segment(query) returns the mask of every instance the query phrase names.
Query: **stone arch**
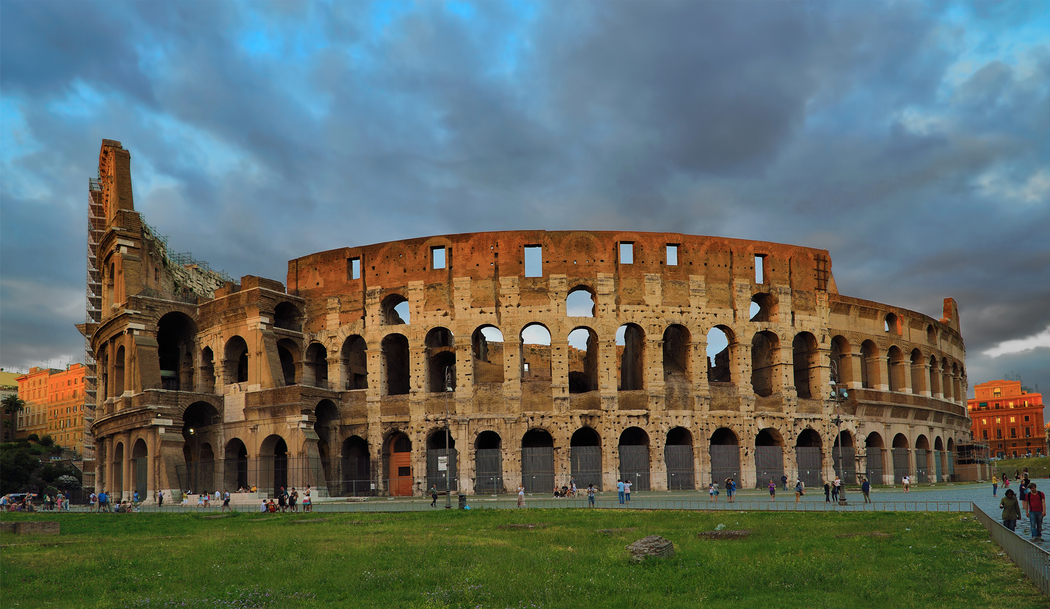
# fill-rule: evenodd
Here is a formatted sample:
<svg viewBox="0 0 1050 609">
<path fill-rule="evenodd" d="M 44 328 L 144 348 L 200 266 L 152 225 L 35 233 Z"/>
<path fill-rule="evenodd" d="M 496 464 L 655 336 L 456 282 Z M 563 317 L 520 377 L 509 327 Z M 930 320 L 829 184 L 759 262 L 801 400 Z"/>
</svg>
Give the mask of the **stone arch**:
<svg viewBox="0 0 1050 609">
<path fill-rule="evenodd" d="M 664 460 L 667 477 L 667 490 L 691 490 L 696 488 L 694 461 L 694 441 L 692 432 L 687 428 L 680 426 L 675 426 L 668 431 L 664 446 Z"/>
<path fill-rule="evenodd" d="M 863 388 L 868 389 L 877 389 L 881 382 L 879 367 L 879 350 L 876 344 L 870 340 L 865 340 L 861 346 L 862 363 L 861 368 L 861 383 Z"/>
<path fill-rule="evenodd" d="M 566 315 L 569 317 L 588 317 L 593 318 L 596 314 L 596 297 L 593 291 L 590 287 L 582 285 L 578 285 L 569 290 L 566 299 Z"/>
<path fill-rule="evenodd" d="M 431 431 L 426 440 L 427 458 L 426 489 L 436 488 L 440 492 L 447 490 L 454 492 L 458 491 L 458 451 L 455 444 L 455 438 L 443 427 Z M 444 469 L 441 468 L 444 461 Z"/>
<path fill-rule="evenodd" d="M 838 376 L 831 379 L 842 385 L 848 386 L 854 381 L 852 350 L 848 339 L 840 335 L 832 337 L 831 346 L 830 360 L 833 364 L 833 378 L 836 374 Z"/>
<path fill-rule="evenodd" d="M 884 480 L 885 467 L 884 452 L 885 449 L 883 437 L 877 432 L 870 432 L 865 439 L 866 476 L 872 484 L 882 484 Z"/>
<path fill-rule="evenodd" d="M 751 300 L 752 306 L 750 312 L 750 321 L 755 322 L 774 322 L 778 321 L 778 316 L 779 306 L 778 299 L 772 293 L 757 293 L 752 296 Z"/>
<path fill-rule="evenodd" d="M 161 384 L 159 388 L 166 390 L 194 390 L 194 377 L 193 358 L 197 336 L 197 325 L 192 318 L 182 312 L 169 312 L 161 317 L 158 322 L 157 339 L 157 350 Z"/>
<path fill-rule="evenodd" d="M 779 484 L 782 476 L 786 475 L 783 456 L 784 446 L 784 439 L 780 431 L 772 427 L 767 427 L 760 430 L 755 439 L 755 483 L 757 488 L 765 488 L 768 484 L 769 480 L 773 480 L 775 484 Z"/>
<path fill-rule="evenodd" d="M 368 389 L 367 350 L 367 343 L 362 336 L 355 334 L 346 338 L 340 350 L 340 356 L 341 376 L 344 380 L 346 390 Z"/>
<path fill-rule="evenodd" d="M 644 371 L 646 367 L 645 354 L 646 341 L 644 331 L 639 325 L 632 323 L 621 325 L 616 334 L 616 354 L 619 373 L 619 391 L 643 390 L 645 386 Z"/>
<path fill-rule="evenodd" d="M 914 348 L 910 354 L 911 376 L 911 393 L 919 395 L 926 392 L 926 380 L 924 358 L 920 349 Z"/>
<path fill-rule="evenodd" d="M 642 428 L 634 426 L 625 429 L 620 435 L 618 447 L 619 465 L 618 472 L 621 480 L 633 482 L 633 490 L 644 491 L 650 490 L 651 485 L 650 478 L 649 436 Z"/>
<path fill-rule="evenodd" d="M 331 449 L 332 444 L 337 442 L 340 424 L 340 416 L 338 408 L 331 399 L 323 399 L 317 403 L 314 409 L 315 420 L 314 431 L 318 437 L 317 448 L 322 467 L 327 481 L 333 481 L 336 469 Z"/>
<path fill-rule="evenodd" d="M 384 337 L 381 344 L 382 355 L 381 360 L 382 369 L 381 374 L 384 381 L 382 389 L 384 395 L 407 395 L 410 390 L 410 357 L 408 340 L 404 335 L 397 333 L 391 333 Z"/>
<path fill-rule="evenodd" d="M 351 496 L 365 496 L 374 494 L 372 486 L 371 458 L 367 440 L 358 435 L 352 435 L 343 440 L 341 447 L 341 466 L 342 470 L 341 483 L 343 494 Z"/>
<path fill-rule="evenodd" d="M 435 327 L 428 332 L 425 338 L 427 373 L 427 392 L 438 393 L 456 389 L 456 376 L 455 372 L 456 354 L 454 337 L 451 331 L 443 327 Z"/>
<path fill-rule="evenodd" d="M 249 356 L 247 343 L 240 335 L 235 335 L 226 342 L 224 350 L 225 367 L 224 384 L 231 384 L 247 382 L 249 379 Z"/>
<path fill-rule="evenodd" d="M 549 330 L 544 324 L 537 322 L 532 322 L 523 327 L 519 336 L 521 355 L 521 368 L 520 372 L 523 385 L 527 383 L 532 387 L 531 391 L 542 392 L 546 387 L 548 391 L 551 381 L 551 334 Z"/>
<path fill-rule="evenodd" d="M 727 478 L 732 477 L 739 480 L 740 466 L 740 449 L 738 436 L 732 429 L 725 427 L 719 427 L 712 434 L 709 441 L 710 471 L 711 481 L 721 484 Z"/>
<path fill-rule="evenodd" d="M 931 355 L 929 362 L 929 381 L 931 396 L 938 397 L 938 395 L 942 395 L 940 369 L 939 363 L 935 355 Z"/>
<path fill-rule="evenodd" d="M 113 474 L 113 478 L 110 482 L 110 495 L 115 501 L 122 497 L 124 489 L 123 486 L 123 480 L 125 443 L 117 441 L 114 446 L 113 455 L 111 464 Z"/>
<path fill-rule="evenodd" d="M 259 492 L 276 495 L 289 486 L 288 480 L 289 452 L 287 442 L 281 434 L 270 434 L 260 444 L 259 453 L 259 482 L 258 486 Z"/>
<path fill-rule="evenodd" d="M 856 449 L 853 435 L 849 429 L 844 428 L 836 431 L 836 435 L 831 449 L 832 467 L 835 474 L 841 477 L 843 484 L 853 483 L 857 480 L 856 463 Z"/>
<path fill-rule="evenodd" d="M 302 332 L 302 326 L 303 314 L 299 306 L 291 302 L 285 301 L 276 305 L 274 312 L 274 327 L 279 329 L 288 330 L 294 332 Z"/>
<path fill-rule="evenodd" d="M 239 438 L 234 437 L 228 441 L 224 449 L 224 488 L 228 489 L 245 490 L 249 489 L 248 470 L 248 455 L 245 443 Z"/>
<path fill-rule="evenodd" d="M 180 478 L 185 480 L 188 484 L 187 488 L 197 492 L 210 492 L 215 484 L 215 457 L 213 447 L 220 445 L 222 417 L 217 408 L 208 402 L 200 401 L 189 404 L 182 414 L 183 425 L 182 429 L 185 476 Z"/>
<path fill-rule="evenodd" d="M 148 463 L 149 452 L 145 439 L 141 438 L 136 439 L 133 445 L 130 463 L 131 469 L 132 491 L 137 493 L 140 501 L 148 500 L 149 496 Z"/>
<path fill-rule="evenodd" d="M 329 389 L 328 378 L 328 356 L 326 347 L 319 342 L 313 342 L 307 347 L 304 360 L 303 375 L 304 384 L 325 389 Z"/>
<path fill-rule="evenodd" d="M 943 357 L 941 362 L 942 384 L 943 398 L 947 401 L 954 401 L 953 388 L 953 381 L 951 365 L 947 357 Z"/>
<path fill-rule="evenodd" d="M 205 347 L 201 352 L 201 372 L 200 391 L 204 393 L 215 393 L 216 379 L 214 353 L 210 347 Z"/>
<path fill-rule="evenodd" d="M 902 392 L 906 386 L 905 378 L 904 359 L 903 354 L 900 349 L 895 345 L 891 345 L 888 350 L 886 358 L 889 384 L 888 391 L 895 392 Z"/>
<path fill-rule="evenodd" d="M 554 477 L 553 438 L 546 429 L 535 428 L 527 431 L 523 436 L 521 442 L 522 484 L 527 492 L 532 493 L 538 492 L 547 493 L 553 489 L 555 481 Z"/>
<path fill-rule="evenodd" d="M 884 317 L 884 331 L 890 334 L 897 335 L 901 335 L 901 318 L 894 313 L 890 312 Z"/>
<path fill-rule="evenodd" d="M 472 336 L 472 345 L 474 384 L 503 383 L 505 378 L 504 369 L 504 340 L 502 332 L 495 325 L 484 325 L 476 328 Z"/>
<path fill-rule="evenodd" d="M 793 353 L 793 376 L 798 398 L 805 399 L 818 399 L 822 398 L 820 387 L 820 368 L 819 349 L 816 338 L 810 332 L 799 332 L 794 338 L 792 343 Z"/>
<path fill-rule="evenodd" d="M 598 491 L 603 489 L 602 451 L 600 434 L 594 428 L 584 426 L 576 430 L 570 438 L 570 473 L 577 482 L 578 487 L 585 487 L 592 483 Z"/>
<path fill-rule="evenodd" d="M 917 482 L 922 483 L 928 482 L 930 478 L 930 473 L 933 469 L 933 456 L 929 440 L 924 434 L 920 434 L 916 439 L 915 444 L 915 454 L 916 476 Z"/>
<path fill-rule="evenodd" d="M 125 391 L 125 374 L 126 350 L 124 346 L 120 345 L 116 350 L 114 361 L 114 395 L 118 397 L 122 396 Z"/>
<path fill-rule="evenodd" d="M 926 338 L 927 342 L 931 345 L 936 345 L 938 339 L 937 336 L 937 332 L 933 324 L 928 324 L 926 328 Z"/>
<path fill-rule="evenodd" d="M 892 443 L 893 473 L 895 482 L 900 482 L 903 476 L 909 475 L 910 470 L 909 455 L 909 442 L 907 437 L 903 433 L 899 433 L 894 436 Z"/>
<path fill-rule="evenodd" d="M 805 428 L 799 434 L 795 442 L 796 463 L 798 471 L 798 478 L 802 480 L 807 487 L 818 487 L 822 485 L 823 442 L 819 433 L 811 428 Z"/>
<path fill-rule="evenodd" d="M 585 393 L 598 390 L 598 364 L 599 358 L 597 333 L 591 328 L 584 326 L 580 326 L 573 329 L 568 335 L 568 347 L 569 393 Z"/>
<path fill-rule="evenodd" d="M 301 378 L 301 364 L 299 343 L 286 337 L 278 340 L 276 344 L 280 366 L 282 373 L 281 383 L 276 386 L 289 386 L 296 385 Z"/>
<path fill-rule="evenodd" d="M 735 333 L 727 325 L 716 325 L 707 333 L 708 383 L 735 383 L 738 372 L 736 364 L 737 342 Z"/>
<path fill-rule="evenodd" d="M 410 308 L 408 299 L 401 294 L 393 293 L 384 298 L 381 304 L 382 323 L 385 325 L 394 325 L 411 324 L 411 319 Z"/>
<path fill-rule="evenodd" d="M 496 432 L 491 430 L 484 430 L 478 434 L 474 442 L 475 474 L 474 487 L 475 493 L 489 493 L 498 494 L 506 491 L 503 475 L 502 437 Z"/>
<path fill-rule="evenodd" d="M 763 331 L 755 334 L 752 340 L 752 371 L 751 382 L 754 393 L 760 397 L 768 397 L 779 390 L 777 377 L 780 361 L 780 342 L 779 337 L 776 333 L 769 331 Z"/>
</svg>

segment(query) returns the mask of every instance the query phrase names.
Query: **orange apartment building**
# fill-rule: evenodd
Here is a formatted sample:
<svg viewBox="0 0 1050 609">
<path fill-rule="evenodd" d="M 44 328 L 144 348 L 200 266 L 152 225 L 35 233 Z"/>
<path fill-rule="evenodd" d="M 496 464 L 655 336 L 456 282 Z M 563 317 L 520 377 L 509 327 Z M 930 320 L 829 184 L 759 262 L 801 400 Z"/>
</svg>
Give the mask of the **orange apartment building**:
<svg viewBox="0 0 1050 609">
<path fill-rule="evenodd" d="M 996 380 L 975 385 L 975 398 L 968 400 L 969 413 L 972 420 L 972 431 L 975 441 L 988 444 L 990 455 L 1012 458 L 1021 457 L 1027 454 L 1047 455 L 1043 410 L 1044 406 L 1041 394 L 1022 391 L 1021 381 Z"/>
<path fill-rule="evenodd" d="M 23 438 L 35 433 L 39 438 L 49 434 L 58 445 L 81 454 L 83 447 L 83 426 L 84 383 L 87 369 L 83 364 L 70 364 L 65 370 L 33 367 L 30 372 L 18 378 L 19 395 L 26 403 L 25 411 L 18 416 L 17 437 Z"/>
</svg>

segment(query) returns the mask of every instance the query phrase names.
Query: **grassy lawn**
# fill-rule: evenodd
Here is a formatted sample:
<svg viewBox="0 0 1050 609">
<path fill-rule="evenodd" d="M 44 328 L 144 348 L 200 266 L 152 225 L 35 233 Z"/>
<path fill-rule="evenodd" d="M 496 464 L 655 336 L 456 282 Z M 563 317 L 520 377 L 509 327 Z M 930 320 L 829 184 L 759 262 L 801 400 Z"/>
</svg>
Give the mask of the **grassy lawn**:
<svg viewBox="0 0 1050 609">
<path fill-rule="evenodd" d="M 1006 472 L 1012 479 L 1015 473 L 1028 468 L 1031 479 L 1050 477 L 1050 457 L 1033 457 L 1026 458 L 999 460 L 991 463 L 991 470 L 994 474 L 999 475 Z"/>
<path fill-rule="evenodd" d="M 704 607 L 742 601 L 757 607 L 1047 607 L 1047 601 L 989 538 L 984 528 L 968 513 L 769 513 L 532 509 L 528 510 L 437 511 L 428 513 L 275 515 L 243 514 L 218 519 L 192 514 L 93 515 L 89 514 L 34 515 L 3 514 L 3 520 L 59 519 L 61 536 L 31 537 L 4 534 L 0 541 L 0 606 L 7 607 L 267 607 L 504 608 L 545 607 Z M 632 564 L 624 546 L 653 533 L 673 541 L 677 556 Z M 719 527 L 752 531 L 747 539 L 705 539 L 696 535 Z"/>
</svg>

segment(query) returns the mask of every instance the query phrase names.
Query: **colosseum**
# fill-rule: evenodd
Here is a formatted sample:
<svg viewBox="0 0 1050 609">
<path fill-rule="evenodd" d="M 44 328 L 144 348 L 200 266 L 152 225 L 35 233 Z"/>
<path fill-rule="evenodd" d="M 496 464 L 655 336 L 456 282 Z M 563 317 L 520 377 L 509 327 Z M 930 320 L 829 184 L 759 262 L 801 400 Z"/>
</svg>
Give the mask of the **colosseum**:
<svg viewBox="0 0 1050 609">
<path fill-rule="evenodd" d="M 263 495 L 277 488 L 312 486 L 319 495 L 420 495 L 434 485 L 467 494 L 498 493 L 518 488 L 545 493 L 571 479 L 606 489 L 627 478 L 640 490 L 696 489 L 732 476 L 748 488 L 798 476 L 811 486 L 835 475 L 890 484 L 907 474 L 922 482 L 951 480 L 956 445 L 969 439 L 963 343 L 956 303 L 947 297 L 940 318 L 838 293 L 828 251 L 782 244 L 671 233 L 524 230 L 446 235 L 342 248 L 290 260 L 285 283 L 248 275 L 235 282 L 184 254 L 170 253 L 166 241 L 134 210 L 129 153 L 117 141 L 103 140 L 97 177 L 89 186 L 88 312 L 83 331 L 96 385 L 88 399 L 90 446 L 95 462 L 95 487 L 123 496 L 256 486 Z"/>
</svg>

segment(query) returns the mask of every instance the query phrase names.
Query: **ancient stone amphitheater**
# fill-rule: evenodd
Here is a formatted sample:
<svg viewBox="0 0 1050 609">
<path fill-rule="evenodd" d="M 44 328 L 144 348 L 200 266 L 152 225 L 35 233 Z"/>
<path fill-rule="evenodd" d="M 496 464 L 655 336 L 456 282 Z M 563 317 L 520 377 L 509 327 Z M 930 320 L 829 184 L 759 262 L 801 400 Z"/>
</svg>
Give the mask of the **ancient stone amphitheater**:
<svg viewBox="0 0 1050 609">
<path fill-rule="evenodd" d="M 570 482 L 610 489 L 618 479 L 631 479 L 636 490 L 695 489 L 731 476 L 744 486 L 762 486 L 785 475 L 816 485 L 835 475 L 889 484 L 908 473 L 919 481 L 950 479 L 955 445 L 969 438 L 963 344 L 955 302 L 945 298 L 942 318 L 838 294 L 827 251 L 781 244 L 669 233 L 570 231 L 507 231 L 437 236 L 325 251 L 289 261 L 287 284 L 248 275 L 235 284 L 198 265 L 176 260 L 133 208 L 129 153 L 107 139 L 90 199 L 101 221 L 93 253 L 99 288 L 98 312 L 82 327 L 98 365 L 98 389 L 90 428 L 97 448 L 96 487 L 153 498 L 156 490 L 312 487 L 318 495 L 410 495 L 448 486 L 465 494 L 525 490 L 544 493 Z"/>
</svg>

